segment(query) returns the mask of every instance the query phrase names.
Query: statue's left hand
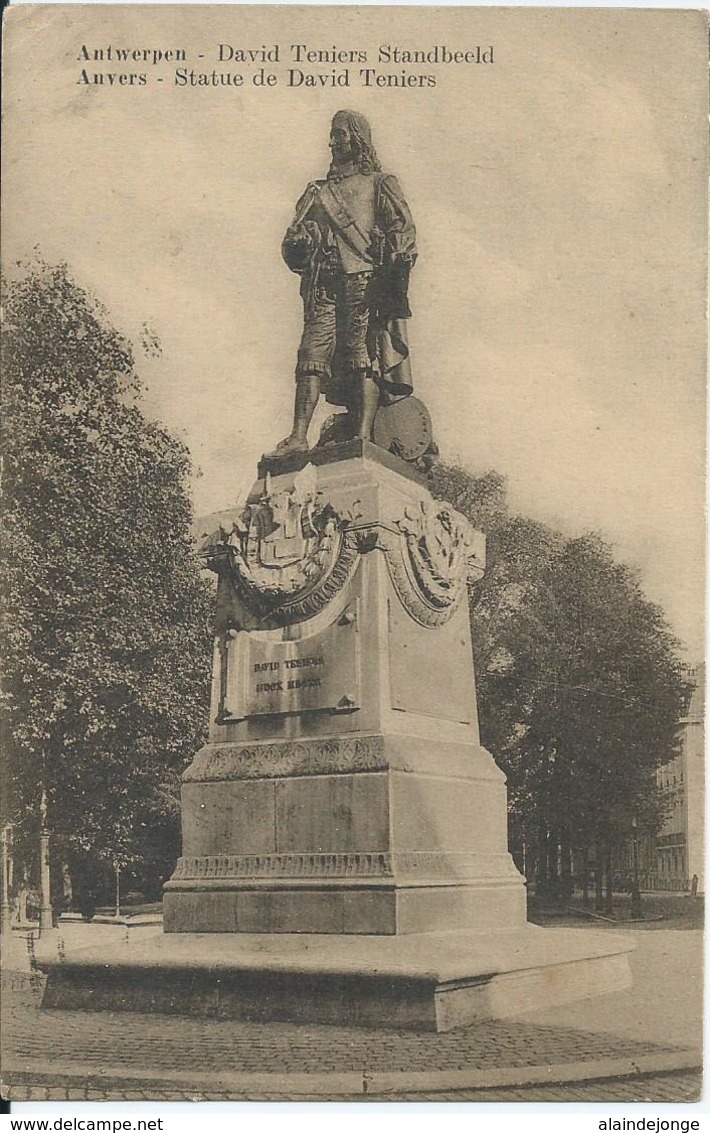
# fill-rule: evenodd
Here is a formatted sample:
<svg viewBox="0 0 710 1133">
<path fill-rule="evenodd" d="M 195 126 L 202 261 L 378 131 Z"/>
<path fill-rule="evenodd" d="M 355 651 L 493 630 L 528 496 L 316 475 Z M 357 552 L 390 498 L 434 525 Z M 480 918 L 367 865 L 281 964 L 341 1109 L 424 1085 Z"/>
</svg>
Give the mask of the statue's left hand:
<svg viewBox="0 0 710 1133">
<path fill-rule="evenodd" d="M 309 247 L 312 243 L 312 237 L 305 225 L 300 225 L 295 228 L 289 229 L 286 235 L 286 241 L 290 244 Z"/>
</svg>

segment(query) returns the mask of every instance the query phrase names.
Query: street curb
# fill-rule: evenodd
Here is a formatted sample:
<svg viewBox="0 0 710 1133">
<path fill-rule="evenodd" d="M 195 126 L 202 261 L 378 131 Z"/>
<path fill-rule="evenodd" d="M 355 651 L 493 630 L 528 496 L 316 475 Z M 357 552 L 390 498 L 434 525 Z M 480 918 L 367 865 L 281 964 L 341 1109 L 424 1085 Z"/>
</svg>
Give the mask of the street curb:
<svg viewBox="0 0 710 1133">
<path fill-rule="evenodd" d="M 696 1050 L 678 1050 L 630 1059 L 616 1058 L 557 1064 L 418 1073 L 336 1072 L 326 1070 L 310 1073 L 269 1073 L 207 1072 L 200 1074 L 174 1070 L 159 1072 L 121 1067 L 104 1067 L 91 1071 L 74 1065 L 28 1059 L 4 1065 L 3 1086 L 18 1085 L 81 1086 L 93 1090 L 110 1088 L 115 1081 L 125 1090 L 180 1088 L 185 1091 L 244 1094 L 285 1095 L 292 1099 L 324 1093 L 331 1099 L 337 1096 L 378 1097 L 405 1092 L 423 1093 L 576 1083 L 590 1081 L 632 1078 L 702 1068 L 702 1054 Z"/>
</svg>

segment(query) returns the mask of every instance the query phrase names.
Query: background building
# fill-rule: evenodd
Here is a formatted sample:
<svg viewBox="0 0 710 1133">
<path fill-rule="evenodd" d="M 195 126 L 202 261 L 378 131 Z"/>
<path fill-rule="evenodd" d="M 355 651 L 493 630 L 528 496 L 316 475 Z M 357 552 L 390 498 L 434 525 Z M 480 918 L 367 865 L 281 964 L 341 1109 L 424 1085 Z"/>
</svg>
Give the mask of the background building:
<svg viewBox="0 0 710 1133">
<path fill-rule="evenodd" d="M 641 877 L 644 888 L 674 890 L 690 889 L 696 876 L 698 892 L 704 891 L 704 870 L 705 754 L 704 745 L 705 663 L 689 670 L 688 676 L 694 684 L 685 715 L 680 719 L 681 747 L 677 757 L 657 771 L 657 782 L 669 805 L 668 813 L 655 845 L 655 853 L 650 864 L 652 868 Z"/>
</svg>

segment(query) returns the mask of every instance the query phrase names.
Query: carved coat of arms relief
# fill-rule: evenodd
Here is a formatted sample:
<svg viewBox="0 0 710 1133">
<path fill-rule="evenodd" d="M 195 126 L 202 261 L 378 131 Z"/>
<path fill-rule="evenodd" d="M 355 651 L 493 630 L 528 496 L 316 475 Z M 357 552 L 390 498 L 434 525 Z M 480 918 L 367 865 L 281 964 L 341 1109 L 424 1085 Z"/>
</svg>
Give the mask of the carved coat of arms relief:
<svg viewBox="0 0 710 1133">
<path fill-rule="evenodd" d="M 248 504 L 236 518 L 230 531 L 222 529 L 202 546 L 202 556 L 208 566 L 219 574 L 226 571 L 235 588 L 238 599 L 254 612 L 283 624 L 317 613 L 343 585 L 356 565 L 357 544 L 347 531 L 348 517 L 341 516 L 329 503 L 323 501 L 318 493 L 315 467 L 309 464 L 295 475 L 292 487 L 273 491 L 271 477 L 267 474 L 263 494 L 258 501 Z"/>
<path fill-rule="evenodd" d="M 469 576 L 482 574 L 483 565 L 482 536 L 472 531 L 466 519 L 445 503 L 428 499 L 407 505 L 394 524 L 364 526 L 351 515 L 340 514 L 317 490 L 316 469 L 310 464 L 294 476 L 292 486 L 273 490 L 270 475 L 266 477 L 262 497 L 244 507 L 228 531 L 223 528 L 203 545 L 202 556 L 209 568 L 228 576 L 239 604 L 257 617 L 262 625 L 284 625 L 314 616 L 338 594 L 353 575 L 362 554 L 378 549 L 385 555 L 392 584 L 405 609 L 420 624 L 433 627 L 443 624 L 452 616 L 466 590 Z"/>
<path fill-rule="evenodd" d="M 408 506 L 396 524 L 398 535 L 390 533 L 382 540 L 391 580 L 400 600 L 414 620 L 425 626 L 435 627 L 444 624 L 454 613 L 466 591 L 469 577 L 482 577 L 485 556 L 485 540 L 481 534 L 472 530 L 467 520 L 446 503 L 429 498 Z"/>
</svg>

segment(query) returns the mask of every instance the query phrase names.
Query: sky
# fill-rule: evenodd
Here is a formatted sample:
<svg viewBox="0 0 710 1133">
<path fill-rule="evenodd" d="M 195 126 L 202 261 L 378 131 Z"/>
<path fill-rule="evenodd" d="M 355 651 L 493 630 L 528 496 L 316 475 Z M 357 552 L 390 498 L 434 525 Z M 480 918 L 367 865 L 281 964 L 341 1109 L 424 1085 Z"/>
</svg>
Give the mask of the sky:
<svg viewBox="0 0 710 1133">
<path fill-rule="evenodd" d="M 138 341 L 146 325 L 162 343 L 161 357 L 138 359 L 146 390 L 144 408 L 187 442 L 197 470 L 192 491 L 197 515 L 229 507 L 248 492 L 259 456 L 288 432 L 291 423 L 294 361 L 302 323 L 297 281 L 280 259 L 280 241 L 304 185 L 327 170 L 329 121 L 345 105 L 367 114 L 383 167 L 398 176 L 417 224 L 419 259 L 412 276 L 410 338 L 416 392 L 431 412 L 442 457 L 460 461 L 475 474 L 493 467 L 508 477 L 510 506 L 572 534 L 596 528 L 614 545 L 619 558 L 640 570 L 646 595 L 662 605 L 690 660 L 704 653 L 706 286 L 706 24 L 702 12 L 590 9 L 35 7 L 11 10 L 6 33 L 3 258 L 9 273 L 37 247 L 46 261 L 66 260 L 75 278 L 102 301 L 116 326 Z M 291 43 L 318 50 L 364 51 L 378 75 L 432 74 L 434 87 L 362 87 L 357 63 L 350 67 L 348 88 L 288 86 Z M 493 48 L 493 63 L 378 63 L 383 44 L 411 50 Z M 258 65 L 218 61 L 219 43 L 238 49 L 280 46 L 274 88 L 253 86 Z M 186 51 L 187 62 L 96 62 L 80 59 L 83 47 Z M 243 74 L 243 87 L 176 86 L 178 68 Z M 81 71 L 146 73 L 146 84 L 110 87 L 81 83 Z M 344 65 L 308 66 L 312 75 L 341 74 Z"/>
</svg>

